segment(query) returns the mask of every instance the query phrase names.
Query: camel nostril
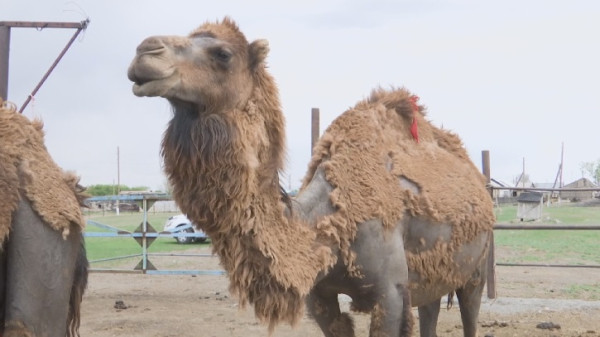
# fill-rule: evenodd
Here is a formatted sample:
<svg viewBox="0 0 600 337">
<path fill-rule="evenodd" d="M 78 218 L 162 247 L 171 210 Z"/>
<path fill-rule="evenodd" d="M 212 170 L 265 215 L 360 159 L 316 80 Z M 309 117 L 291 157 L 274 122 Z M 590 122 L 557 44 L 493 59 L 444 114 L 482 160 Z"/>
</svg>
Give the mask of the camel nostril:
<svg viewBox="0 0 600 337">
<path fill-rule="evenodd" d="M 150 37 L 146 39 L 137 47 L 136 51 L 138 55 L 145 54 L 157 54 L 162 52 L 165 48 L 164 44 L 163 43 L 160 38 L 156 37 Z"/>
</svg>

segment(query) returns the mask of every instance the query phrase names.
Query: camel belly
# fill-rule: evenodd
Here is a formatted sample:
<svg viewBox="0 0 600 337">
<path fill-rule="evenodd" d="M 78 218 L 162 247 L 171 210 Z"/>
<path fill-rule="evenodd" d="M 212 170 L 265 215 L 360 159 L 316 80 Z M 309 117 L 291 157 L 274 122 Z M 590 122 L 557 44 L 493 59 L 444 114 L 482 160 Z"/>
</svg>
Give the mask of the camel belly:
<svg viewBox="0 0 600 337">
<path fill-rule="evenodd" d="M 451 236 L 452 226 L 444 224 L 435 224 L 414 218 L 405 229 L 404 246 L 409 272 L 408 278 L 412 304 L 414 307 L 430 303 L 470 282 L 484 282 L 482 275 L 484 275 L 485 261 L 489 244 L 489 232 L 481 232 L 469 241 L 460 242 Z"/>
</svg>

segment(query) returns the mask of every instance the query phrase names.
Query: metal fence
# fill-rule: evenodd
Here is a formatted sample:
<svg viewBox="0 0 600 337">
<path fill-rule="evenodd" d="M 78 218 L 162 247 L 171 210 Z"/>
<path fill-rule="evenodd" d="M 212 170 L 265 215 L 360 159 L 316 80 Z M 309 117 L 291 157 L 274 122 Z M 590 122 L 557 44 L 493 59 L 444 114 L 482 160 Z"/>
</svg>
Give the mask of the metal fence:
<svg viewBox="0 0 600 337">
<path fill-rule="evenodd" d="M 496 283 L 495 266 L 502 266 L 546 267 L 569 268 L 600 268 L 600 265 L 584 265 L 578 264 L 574 265 L 568 264 L 545 264 L 541 263 L 537 264 L 527 263 L 497 263 L 495 259 L 495 243 L 492 238 L 490 249 L 490 258 L 488 259 L 487 284 L 488 298 L 496 298 Z M 507 190 L 521 192 L 582 192 L 587 191 L 600 192 L 600 188 L 544 188 L 504 187 L 497 187 L 491 186 L 490 161 L 489 151 L 482 151 L 482 171 L 488 182 L 488 189 L 492 197 L 495 190 Z M 516 224 L 498 223 L 494 225 L 494 230 L 600 230 L 600 224 L 585 225 L 565 224 L 558 225 L 539 223 L 530 223 L 526 225 Z"/>
<path fill-rule="evenodd" d="M 127 230 L 121 229 L 92 220 L 87 220 L 87 224 L 94 227 L 104 229 L 106 232 L 94 232 L 86 230 L 84 237 L 102 237 L 106 238 L 127 237 L 131 237 L 140 245 L 141 251 L 139 254 L 126 255 L 89 261 L 91 265 L 90 272 L 109 273 L 129 273 L 187 275 L 223 275 L 225 271 L 219 270 L 158 270 L 150 261 L 150 257 L 167 256 L 214 258 L 212 254 L 154 253 L 149 252 L 150 245 L 159 237 L 199 237 L 198 233 L 188 233 L 184 231 L 172 232 L 164 231 L 158 232 L 148 223 L 148 210 L 156 201 L 171 200 L 170 196 L 166 194 L 148 193 L 114 196 L 103 199 L 135 202 L 139 204 L 143 215 L 143 219 L 140 225 L 132 232 Z M 137 257 L 141 258 L 135 269 L 97 268 L 92 267 L 96 263 L 128 259 Z M 96 198 L 91 201 L 98 201 L 104 198 Z M 182 227 L 180 230 L 187 229 Z"/>
<path fill-rule="evenodd" d="M 143 220 L 139 227 L 133 232 L 117 228 L 94 221 L 88 220 L 88 225 L 99 227 L 109 232 L 85 232 L 85 237 L 130 237 L 136 240 L 141 248 L 141 253 L 137 254 L 90 261 L 92 265 L 99 262 L 139 257 L 142 259 L 133 270 L 100 268 L 91 268 L 90 272 L 123 273 L 166 274 L 211 275 L 224 275 L 224 270 L 157 270 L 148 258 L 155 256 L 200 257 L 214 257 L 210 254 L 203 254 L 151 253 L 147 250 L 153 241 L 160 237 L 197 237 L 197 233 L 177 232 L 157 232 L 148 222 L 148 209 L 158 200 L 171 200 L 167 194 L 143 193 L 134 195 L 118 195 L 119 201 L 132 201 L 140 204 L 143 214 Z M 490 249 L 490 257 L 488 261 L 488 277 L 487 281 L 488 297 L 495 298 L 496 294 L 495 279 L 495 266 L 559 267 L 564 268 L 600 268 L 600 265 L 537 264 L 497 263 L 495 259 L 495 244 L 492 238 Z M 526 225 L 516 224 L 499 223 L 494 225 L 494 230 L 600 230 L 600 225 L 581 225 L 565 224 L 559 225 L 536 223 L 530 223 Z M 600 192 L 600 188 L 579 188 L 563 189 L 503 187 L 493 187 L 489 185 L 490 196 L 496 190 L 529 191 L 539 192 L 590 191 L 596 191 Z M 486 155 L 484 150 L 483 159 L 483 172 L 490 182 L 489 167 L 489 153 Z"/>
</svg>

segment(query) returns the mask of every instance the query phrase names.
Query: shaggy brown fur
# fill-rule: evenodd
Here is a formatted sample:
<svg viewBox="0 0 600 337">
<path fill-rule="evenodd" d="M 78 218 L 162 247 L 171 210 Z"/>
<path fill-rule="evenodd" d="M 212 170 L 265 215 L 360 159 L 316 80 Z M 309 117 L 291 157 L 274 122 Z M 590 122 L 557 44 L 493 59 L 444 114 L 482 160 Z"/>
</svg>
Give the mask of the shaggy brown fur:
<svg viewBox="0 0 600 337">
<path fill-rule="evenodd" d="M 452 254 L 460 245 L 473 240 L 479 233 L 492 231 L 494 220 L 490 199 L 482 176 L 470 160 L 459 138 L 450 132 L 437 128 L 424 118 L 424 110 L 421 106 L 417 115 L 420 141 L 416 143 L 410 132 L 413 116 L 411 104 L 411 93 L 404 89 L 385 90 L 380 88 L 373 91 L 370 97 L 338 117 L 326 131 L 316 146 L 303 186 L 308 184 L 318 166 L 324 163 L 326 178 L 335 187 L 330 199 L 338 210 L 335 215 L 321 220 L 318 228 L 330 228 L 339 235 L 339 243 L 350 272 L 356 273 L 357 269 L 353 266 L 354 256 L 349 247 L 356 234 L 356 224 L 372 219 L 382 219 L 385 227 L 396 226 L 405 215 L 426 217 L 435 223 L 451 224 L 453 229 L 450 243 L 439 241 L 434 249 L 414 254 L 407 252 L 408 268 L 416 271 L 429 282 L 418 286 L 424 286 L 441 280 L 459 286 L 466 280 L 455 277 L 455 272 L 459 269 L 452 260 Z M 418 187 L 418 194 L 398 184 L 401 178 L 410 181 Z"/>
<path fill-rule="evenodd" d="M 246 105 L 210 114 L 222 107 L 206 104 L 207 113 L 197 114 L 198 107 L 188 103 L 172 102 L 175 115 L 169 125 L 162 143 L 165 170 L 173 187 L 173 196 L 183 211 L 211 237 L 214 252 L 219 255 L 221 263 L 230 277 L 230 291 L 239 297 L 241 305 L 254 304 L 256 316 L 263 322 L 268 322 L 271 330 L 280 320 L 294 324 L 302 317 L 305 299 L 317 275 L 335 262 L 329 248 L 315 247 L 315 234 L 308 227 L 299 225 L 284 217 L 285 204 L 280 201 L 278 174 L 283 165 L 284 151 L 284 122 L 274 81 L 264 69 L 264 53 L 259 49 L 267 46 L 254 45 L 252 64 L 258 69 L 253 80 L 257 85 Z M 248 44 L 233 22 L 225 20 L 223 25 L 205 24 L 190 35 L 209 34 L 228 37 L 229 41 L 238 41 L 240 47 Z"/>
<path fill-rule="evenodd" d="M 68 235 L 72 224 L 77 224 L 82 230 L 85 224 L 80 207 L 86 196 L 78 185 L 79 179 L 73 174 L 64 171 L 57 166 L 48 153 L 44 143 L 43 123 L 38 120 L 30 121 L 16 111 L 15 107 L 0 102 L 0 200 L 4 200 L 0 205 L 0 244 L 5 240 L 9 232 L 12 219 L 12 213 L 16 208 L 20 199 L 24 197 L 31 201 L 32 206 L 41 217 L 54 229 L 63 233 L 63 238 Z"/>
<path fill-rule="evenodd" d="M 241 304 L 252 303 L 258 318 L 273 327 L 282 321 L 294 324 L 303 314 L 304 300 L 311 288 L 321 286 L 322 294 L 311 293 L 313 314 L 319 315 L 320 306 L 334 307 L 339 292 L 355 290 L 360 302 L 357 307 L 373 312 L 372 334 L 394 333 L 409 334 L 412 326 L 409 294 L 405 288 L 399 299 L 404 304 L 402 312 L 384 312 L 395 307 L 369 298 L 354 288 L 375 286 L 408 287 L 407 273 L 417 272 L 423 281 L 423 286 L 432 284 L 448 289 L 464 285 L 471 273 L 469 269 L 458 272 L 453 253 L 460 251 L 466 255 L 485 254 L 484 243 L 475 242 L 472 250 L 462 248 L 492 229 L 493 217 L 491 203 L 481 175 L 470 161 L 458 137 L 435 127 L 425 120 L 422 106 L 415 114 L 412 95 L 404 89 L 374 90 L 371 96 L 340 116 L 327 130 L 317 145 L 299 197 L 308 196 L 309 201 L 300 202 L 296 219 L 282 200 L 277 180 L 284 159 L 284 122 L 274 81 L 265 70 L 266 42 L 259 40 L 249 44 L 234 22 L 226 17 L 221 23 L 206 23 L 186 37 L 149 37 L 140 45 L 128 71 L 136 96 L 165 96 L 174 108 L 174 115 L 164 135 L 161 151 L 175 199 L 183 211 L 211 237 L 213 246 L 230 278 L 230 290 L 240 298 Z M 414 219 L 435 227 L 439 224 L 452 233 L 449 240 L 434 235 L 429 250 L 406 252 L 401 239 Z M 361 251 L 361 243 L 355 238 L 358 232 L 363 233 L 363 253 L 372 246 L 385 245 L 395 254 L 386 266 L 397 265 L 393 272 L 369 267 L 369 262 L 381 256 L 367 252 L 362 269 L 371 271 L 370 279 L 361 273 L 354 250 Z M 349 315 L 339 315 L 318 321 L 327 336 L 353 336 Z M 311 223 L 303 223 L 303 206 L 316 208 Z M 413 117 L 418 121 L 420 142 L 415 142 L 410 134 Z M 325 179 L 310 183 L 317 172 L 324 172 Z M 396 235 L 396 241 L 381 238 L 384 231 Z M 403 322 L 396 328 L 398 322 L 384 315 L 394 315 Z M 482 258 L 468 255 L 464 260 Z"/>
</svg>

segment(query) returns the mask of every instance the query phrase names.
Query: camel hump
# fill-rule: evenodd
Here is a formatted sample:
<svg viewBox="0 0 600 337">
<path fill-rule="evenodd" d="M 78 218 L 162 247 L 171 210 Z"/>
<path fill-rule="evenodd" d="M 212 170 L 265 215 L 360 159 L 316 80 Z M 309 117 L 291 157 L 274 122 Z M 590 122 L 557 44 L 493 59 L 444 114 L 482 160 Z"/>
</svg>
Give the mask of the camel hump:
<svg viewBox="0 0 600 337">
<path fill-rule="evenodd" d="M 395 110 L 398 114 L 404 118 L 412 120 L 415 111 L 424 116 L 426 111 L 424 106 L 418 104 L 419 97 L 413 94 L 405 88 L 392 88 L 391 90 L 387 90 L 381 87 L 379 87 L 372 90 L 370 97 L 366 101 L 367 104 L 383 104 L 386 108 Z"/>
</svg>

